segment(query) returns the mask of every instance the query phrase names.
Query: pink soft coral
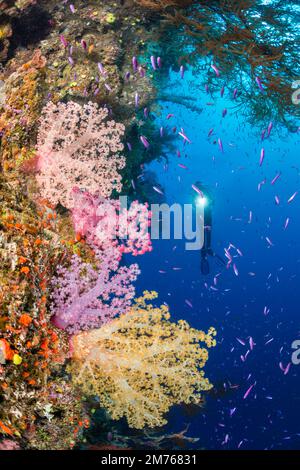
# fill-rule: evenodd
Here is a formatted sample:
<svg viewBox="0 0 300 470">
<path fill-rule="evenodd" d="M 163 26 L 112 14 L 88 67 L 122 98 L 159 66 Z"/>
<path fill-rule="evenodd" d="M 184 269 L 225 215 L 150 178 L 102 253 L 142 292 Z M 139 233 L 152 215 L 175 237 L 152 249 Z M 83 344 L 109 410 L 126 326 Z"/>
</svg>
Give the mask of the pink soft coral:
<svg viewBox="0 0 300 470">
<path fill-rule="evenodd" d="M 62 103 L 55 104 L 50 102 L 45 106 L 40 123 L 37 141 L 37 180 L 41 196 L 54 204 L 60 203 L 68 209 L 72 208 L 73 204 L 72 189 L 76 186 L 82 189 L 88 189 L 91 193 L 109 197 L 113 190 L 120 192 L 122 187 L 121 182 L 121 175 L 117 172 L 125 166 L 125 158 L 119 154 L 124 149 L 121 140 L 124 133 L 124 126 L 108 119 L 108 109 L 100 108 L 94 103 L 90 102 L 82 106 L 72 101 L 66 104 Z"/>
<path fill-rule="evenodd" d="M 19 445 L 16 441 L 9 439 L 4 439 L 0 441 L 0 451 L 7 451 L 16 450 L 20 450 L 20 446 Z"/>
<path fill-rule="evenodd" d="M 73 189 L 74 201 L 74 205 L 72 213 L 74 227 L 76 232 L 86 237 L 87 241 L 92 244 L 103 248 L 108 243 L 113 243 L 117 248 L 121 254 L 126 253 L 130 253 L 135 256 L 139 255 L 152 250 L 149 228 L 151 221 L 151 211 L 149 211 L 147 204 L 142 204 L 137 201 L 133 201 L 128 208 L 122 206 L 120 200 L 107 200 L 101 197 L 93 195 L 86 191 L 82 191 L 77 188 Z"/>
</svg>

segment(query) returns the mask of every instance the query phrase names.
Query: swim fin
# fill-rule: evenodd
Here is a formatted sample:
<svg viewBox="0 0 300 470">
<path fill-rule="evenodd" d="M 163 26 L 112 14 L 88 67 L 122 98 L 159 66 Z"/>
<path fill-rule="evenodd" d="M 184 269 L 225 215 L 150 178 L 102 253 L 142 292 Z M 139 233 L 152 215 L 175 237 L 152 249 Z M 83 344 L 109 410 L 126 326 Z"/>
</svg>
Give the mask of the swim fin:
<svg viewBox="0 0 300 470">
<path fill-rule="evenodd" d="M 210 271 L 208 259 L 207 261 L 207 257 L 202 257 L 201 260 L 201 273 L 204 275 L 208 275 Z"/>
</svg>

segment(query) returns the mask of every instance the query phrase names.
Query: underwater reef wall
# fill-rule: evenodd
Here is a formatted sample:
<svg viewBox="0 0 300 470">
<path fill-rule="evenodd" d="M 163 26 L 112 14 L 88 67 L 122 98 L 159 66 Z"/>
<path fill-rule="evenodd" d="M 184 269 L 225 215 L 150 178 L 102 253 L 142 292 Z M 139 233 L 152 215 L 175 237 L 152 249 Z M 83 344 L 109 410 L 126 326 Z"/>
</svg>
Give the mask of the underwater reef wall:
<svg viewBox="0 0 300 470">
<path fill-rule="evenodd" d="M 149 147 L 147 137 L 155 135 L 157 129 L 148 111 L 157 97 L 157 90 L 148 62 L 147 40 L 153 41 L 161 20 L 153 21 L 153 13 L 133 6 L 132 2 L 79 1 L 66 5 L 51 1 L 10 1 L 0 2 L 0 166 L 0 251 L 1 257 L 0 282 L 0 449 L 71 449 L 80 443 L 91 421 L 95 404 L 105 410 L 102 420 L 104 430 L 111 419 L 126 417 L 130 426 L 137 428 L 158 426 L 166 422 L 165 414 L 174 403 L 203 403 L 201 392 L 212 388 L 202 369 L 208 358 L 207 348 L 215 345 L 213 328 L 206 334 L 191 328 L 185 322 L 171 323 L 165 306 L 159 308 L 145 302 L 156 297 L 145 292 L 145 298 L 134 300 L 134 283 L 139 273 L 138 264 L 124 266 L 123 254 L 143 255 L 152 249 L 150 240 L 131 239 L 126 245 L 110 239 L 106 227 L 99 232 L 98 210 L 104 196 L 118 210 L 116 198 L 122 189 L 131 198 L 130 217 L 133 222 L 139 213 L 147 213 L 142 186 L 135 194 L 141 201 L 133 200 L 133 181 L 140 174 L 144 164 L 165 153 L 162 144 L 157 140 Z M 150 391 L 152 419 L 148 417 L 150 405 L 143 400 L 139 381 Z M 139 366 L 134 363 L 142 348 L 144 359 Z M 120 367 L 121 350 L 116 346 L 122 339 L 124 361 Z M 162 383 L 167 379 L 169 394 L 163 393 Z M 158 378 L 153 382 L 147 378 L 154 370 Z M 174 368 L 166 373 L 166 363 Z M 82 372 L 78 378 L 75 370 L 79 367 Z"/>
<path fill-rule="evenodd" d="M 173 322 L 166 304 L 156 305 L 157 294 L 147 285 L 143 296 L 136 298 L 135 283 L 141 271 L 137 262 L 129 264 L 127 256 L 146 256 L 153 248 L 150 237 L 140 238 L 139 234 L 147 230 L 152 216 L 148 203 L 150 189 L 160 203 L 165 197 L 152 172 L 144 170 L 148 162 L 167 158 L 178 134 L 185 144 L 190 142 L 183 129 L 158 125 L 161 111 L 160 102 L 176 103 L 198 113 L 203 111 L 191 96 L 175 95 L 169 81 L 170 71 L 175 71 L 180 83 L 188 70 L 200 77 L 197 85 L 210 97 L 227 94 L 232 101 L 234 112 L 243 115 L 246 121 L 263 125 L 262 141 L 269 136 L 275 122 L 296 133 L 298 110 L 291 102 L 292 84 L 300 75 L 295 29 L 287 1 L 262 2 L 257 0 L 125 0 L 121 1 L 79 0 L 63 2 L 40 0 L 0 0 L 0 326 L 0 449 L 64 449 L 83 448 L 90 429 L 96 429 L 98 438 L 94 450 L 133 447 L 151 441 L 152 446 L 159 449 L 169 438 L 180 445 L 198 440 L 186 436 L 187 428 L 178 434 L 160 435 L 156 428 L 166 424 L 170 407 L 181 404 L 205 406 L 205 395 L 213 387 L 204 372 L 208 357 L 208 350 L 216 345 L 214 327 L 205 332 L 195 329 L 183 320 Z M 128 195 L 128 239 L 122 239 L 120 195 Z M 117 215 L 116 228 L 109 225 L 111 212 Z M 131 427 L 140 431 L 136 439 L 130 437 Z M 219 138 L 214 142 L 223 154 L 223 141 Z M 230 265 L 233 259 L 229 246 L 227 257 Z M 266 154 L 262 148 L 260 167 Z"/>
</svg>

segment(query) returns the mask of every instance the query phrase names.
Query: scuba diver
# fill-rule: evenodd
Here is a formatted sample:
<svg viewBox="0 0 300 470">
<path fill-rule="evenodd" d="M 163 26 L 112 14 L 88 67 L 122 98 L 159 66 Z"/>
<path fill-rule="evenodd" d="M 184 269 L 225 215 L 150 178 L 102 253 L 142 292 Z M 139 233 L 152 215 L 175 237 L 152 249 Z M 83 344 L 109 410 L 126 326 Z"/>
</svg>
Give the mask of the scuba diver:
<svg viewBox="0 0 300 470">
<path fill-rule="evenodd" d="M 195 185 L 201 192 L 202 194 L 200 202 L 204 207 L 204 236 L 203 245 L 201 249 L 201 271 L 203 275 L 209 275 L 210 269 L 208 258 L 209 256 L 217 259 L 221 264 L 225 266 L 226 262 L 218 255 L 213 251 L 211 247 L 212 225 L 212 211 L 213 199 L 211 194 L 209 190 L 200 182 L 196 182 Z"/>
</svg>

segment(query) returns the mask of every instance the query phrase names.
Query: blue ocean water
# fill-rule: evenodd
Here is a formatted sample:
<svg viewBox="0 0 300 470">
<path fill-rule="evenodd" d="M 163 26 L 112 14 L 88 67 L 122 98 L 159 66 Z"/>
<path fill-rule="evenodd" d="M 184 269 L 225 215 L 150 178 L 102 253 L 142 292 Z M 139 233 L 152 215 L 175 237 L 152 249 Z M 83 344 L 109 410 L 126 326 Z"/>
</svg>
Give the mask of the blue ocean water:
<svg viewBox="0 0 300 470">
<path fill-rule="evenodd" d="M 224 249 L 231 243 L 243 253 L 234 259 L 238 272 L 222 267 L 212 259 L 210 263 L 211 273 L 205 277 L 200 272 L 200 251 L 185 251 L 185 240 L 158 240 L 153 242 L 153 252 L 138 259 L 142 272 L 137 285 L 138 295 L 145 289 L 158 290 L 160 301 L 169 304 L 173 319 L 185 318 L 193 327 L 205 330 L 212 325 L 217 329 L 217 347 L 210 350 L 206 374 L 215 386 L 215 392 L 207 395 L 205 407 L 191 414 L 189 408 L 177 407 L 170 412 L 166 432 L 179 432 L 189 423 L 188 435 L 199 439 L 194 447 L 210 449 L 300 449 L 300 366 L 291 364 L 292 342 L 300 337 L 299 310 L 300 292 L 299 285 L 300 265 L 299 214 L 300 194 L 290 203 L 286 202 L 300 188 L 298 163 L 299 155 L 299 134 L 289 132 L 275 122 L 269 138 L 261 142 L 262 124 L 250 125 L 238 110 L 226 85 L 224 97 L 220 98 L 220 93 L 209 94 L 198 85 L 204 80 L 189 70 L 181 80 L 178 73 L 170 72 L 169 83 L 173 96 L 182 95 L 196 99 L 195 104 L 204 110 L 199 114 L 182 105 L 161 102 L 162 113 L 156 119 L 158 126 L 183 128 L 191 143 L 185 145 L 180 135 L 175 142 L 181 156 L 171 151 L 167 169 L 164 161 L 152 163 L 149 168 L 155 172 L 168 204 L 194 203 L 197 195 L 190 186 L 198 180 L 208 186 L 213 195 L 213 214 L 212 243 L 214 251 L 224 258 Z M 261 167 L 259 163 L 262 146 L 265 150 L 265 159 Z M 218 137 L 223 141 L 224 153 L 218 147 Z M 280 171 L 281 176 L 272 186 L 271 181 Z M 250 336 L 255 344 L 252 351 L 249 344 Z M 249 395 L 243 400 L 246 391 L 253 385 Z M 175 114 L 171 119 L 165 120 L 169 113 Z M 223 108 L 229 111 L 222 119 Z M 208 138 L 209 130 L 213 128 L 213 134 Z M 290 225 L 284 229 L 287 217 Z M 279 198 L 280 203 L 276 205 L 275 196 Z M 177 165 L 184 164 L 187 170 Z M 223 84 L 220 77 L 220 90 Z"/>
</svg>

